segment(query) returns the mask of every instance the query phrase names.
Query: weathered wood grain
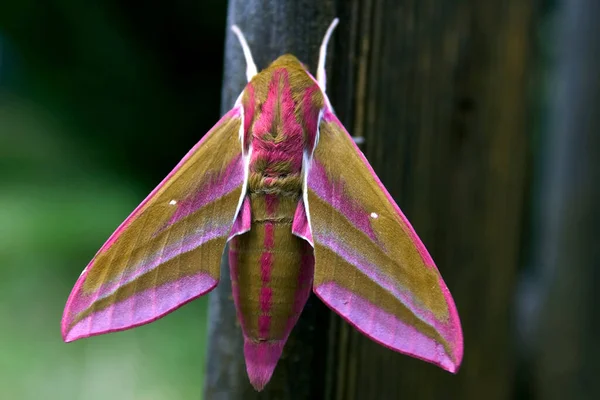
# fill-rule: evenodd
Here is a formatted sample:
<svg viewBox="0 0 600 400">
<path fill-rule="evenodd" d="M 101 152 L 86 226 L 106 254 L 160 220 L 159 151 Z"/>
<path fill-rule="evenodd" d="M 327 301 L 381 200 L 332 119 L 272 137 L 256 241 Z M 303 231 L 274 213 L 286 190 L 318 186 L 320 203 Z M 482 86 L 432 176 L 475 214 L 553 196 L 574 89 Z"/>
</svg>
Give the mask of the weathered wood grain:
<svg viewBox="0 0 600 400">
<path fill-rule="evenodd" d="M 329 58 L 328 92 L 335 110 L 351 133 L 365 137 L 364 153 L 428 247 L 456 300 L 465 333 L 465 360 L 457 377 L 425 363 L 392 352 L 366 339 L 313 299 L 304 313 L 264 394 L 254 394 L 245 376 L 240 331 L 236 326 L 228 279 L 224 279 L 211 300 L 211 338 L 206 397 L 212 399 L 449 399 L 502 399 L 511 398 L 515 358 L 511 330 L 514 284 L 519 258 L 529 150 L 528 80 L 536 10 L 535 0 L 475 1 L 410 0 L 290 1 L 230 0 L 229 23 L 237 23 L 247 35 L 259 69 L 284 52 L 293 53 L 315 70 L 322 33 L 334 16 L 340 17 L 340 25 L 334 35 Z M 227 38 L 223 109 L 229 108 L 243 86 L 245 68 L 241 51 L 231 34 Z"/>
</svg>

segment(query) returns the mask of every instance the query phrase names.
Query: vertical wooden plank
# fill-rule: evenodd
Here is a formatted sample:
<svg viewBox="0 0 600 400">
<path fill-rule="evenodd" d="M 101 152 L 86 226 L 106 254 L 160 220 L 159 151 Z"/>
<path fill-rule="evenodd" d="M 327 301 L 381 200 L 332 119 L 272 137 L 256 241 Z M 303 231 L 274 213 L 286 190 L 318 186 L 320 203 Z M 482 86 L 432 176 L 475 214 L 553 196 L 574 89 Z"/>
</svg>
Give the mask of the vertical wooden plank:
<svg viewBox="0 0 600 400">
<path fill-rule="evenodd" d="M 210 307 L 209 350 L 205 394 L 206 399 L 298 399 L 319 398 L 324 389 L 326 342 L 327 333 L 319 329 L 326 329 L 329 313 L 318 300 L 311 298 L 299 322 L 293 331 L 271 380 L 262 393 L 255 392 L 247 378 L 243 355 L 242 335 L 236 316 L 231 294 L 231 285 L 225 253 L 220 284 L 211 296 Z M 245 34 L 259 70 L 264 68 L 282 54 L 292 53 L 315 71 L 318 59 L 318 50 L 323 34 L 334 17 L 332 1 L 318 1 L 230 0 L 229 5 L 222 106 L 223 112 L 230 109 L 245 85 L 245 63 L 239 42 L 228 29 L 233 23 L 237 24 Z"/>
<path fill-rule="evenodd" d="M 529 152 L 528 79 L 531 70 L 529 57 L 534 41 L 537 1 L 514 0 L 490 2 L 472 1 L 405 1 L 375 0 L 359 2 L 350 21 L 356 21 L 354 49 L 346 49 L 350 42 L 337 42 L 336 56 L 354 54 L 354 73 L 334 74 L 330 81 L 332 102 L 350 132 L 362 132 L 366 138 L 365 153 L 386 186 L 403 209 L 430 250 L 455 298 L 463 324 L 465 339 L 465 356 L 462 370 L 456 377 L 425 363 L 395 354 L 371 342 L 339 321 L 337 380 L 335 390 L 338 399 L 388 398 L 433 399 L 504 399 L 512 397 L 515 355 L 512 337 L 512 313 L 515 276 L 519 261 Z M 340 79 L 352 79 L 352 86 Z"/>
<path fill-rule="evenodd" d="M 542 170 L 538 173 L 541 183 L 534 207 L 538 216 L 535 264 L 539 267 L 538 284 L 541 288 L 540 317 L 535 337 L 535 390 L 540 399 L 600 399 L 597 362 L 600 356 L 600 347 L 597 343 L 600 335 L 598 286 L 600 282 L 600 132 L 600 26 L 598 22 L 600 3 L 593 0 L 573 0 L 560 4 L 555 41 L 558 45 L 557 60 L 552 79 L 551 102 L 543 153 Z"/>
<path fill-rule="evenodd" d="M 392 352 L 367 340 L 313 299 L 305 311 L 264 394 L 253 394 L 244 373 L 240 330 L 236 326 L 227 268 L 223 270 L 223 279 L 211 302 L 211 336 L 206 397 L 212 399 L 264 398 L 391 399 L 401 398 L 422 399 L 503 399 L 511 397 L 514 368 L 511 322 L 515 274 L 520 250 L 520 237 L 528 160 L 528 114 L 527 87 L 537 1 L 531 0 L 476 1 L 408 0 L 290 1 L 230 0 L 229 23 L 238 23 L 247 35 L 259 69 L 284 52 L 292 52 L 314 69 L 322 32 L 336 14 L 342 20 L 332 42 L 328 84 L 329 96 L 337 113 L 350 132 L 366 137 L 364 151 L 382 180 L 399 203 L 430 250 L 455 297 L 465 332 L 465 361 L 457 377 L 425 363 Z M 245 65 L 238 45 L 229 33 L 227 41 L 223 109 L 229 108 L 243 86 Z"/>
</svg>

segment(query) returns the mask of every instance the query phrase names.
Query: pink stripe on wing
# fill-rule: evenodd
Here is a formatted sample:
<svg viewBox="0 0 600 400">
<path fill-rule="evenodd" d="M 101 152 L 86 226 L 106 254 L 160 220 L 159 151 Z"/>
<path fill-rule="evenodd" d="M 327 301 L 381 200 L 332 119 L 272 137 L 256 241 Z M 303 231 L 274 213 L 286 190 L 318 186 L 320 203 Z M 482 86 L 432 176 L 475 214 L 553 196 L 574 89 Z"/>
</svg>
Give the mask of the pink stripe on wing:
<svg viewBox="0 0 600 400">
<path fill-rule="evenodd" d="M 184 157 L 166 177 L 161 182 L 136 208 L 121 224 L 102 247 L 99 251 L 100 252 L 106 251 L 119 237 L 122 233 L 131 223 L 145 208 L 148 202 L 155 196 L 180 168 L 198 149 L 207 139 L 215 129 L 229 119 L 239 117 L 241 114 L 241 107 L 235 107 L 224 115 L 213 127 L 209 132 L 205 134 L 202 138 Z"/>
<path fill-rule="evenodd" d="M 415 300 L 410 291 L 389 279 L 389 277 L 383 273 L 360 254 L 354 251 L 342 242 L 333 234 L 319 236 L 319 243 L 333 251 L 364 274 L 370 279 L 396 298 L 410 310 L 418 318 L 435 329 L 455 348 L 462 347 L 462 333 L 460 329 L 460 323 L 454 302 L 446 286 L 441 277 L 438 278 L 439 290 L 441 290 L 448 306 L 448 319 L 445 321 L 439 319 L 429 310 Z"/>
<path fill-rule="evenodd" d="M 335 283 L 331 282 L 320 285 L 314 289 L 317 296 L 326 304 L 334 310 L 358 330 L 373 340 L 385 346 L 394 350 L 435 364 L 446 370 L 455 373 L 462 359 L 462 346 L 451 343 L 453 354 L 447 354 L 443 345 L 424 335 L 419 331 L 393 315 L 386 312 L 372 303 Z"/>
<path fill-rule="evenodd" d="M 340 121 L 335 115 L 332 110 L 326 109 L 326 110 L 323 116 L 323 121 L 336 124 L 342 131 L 346 133 L 347 137 L 354 149 L 370 172 L 373 178 L 394 208 L 398 216 L 400 217 L 403 224 L 412 240 L 415 244 L 424 262 L 428 267 L 432 267 L 437 269 L 433 260 L 421 240 L 408 220 L 389 193 L 376 174 L 362 152 L 354 142 Z"/>
<path fill-rule="evenodd" d="M 229 223 L 218 226 L 209 226 L 211 230 L 194 232 L 181 240 L 173 243 L 152 255 L 148 256 L 145 260 L 130 269 L 121 276 L 119 280 L 111 282 L 106 282 L 101 285 L 98 291 L 91 293 L 85 293 L 82 287 L 83 283 L 86 279 L 88 272 L 93 266 L 89 265 L 78 280 L 74 288 L 65 308 L 70 310 L 74 313 L 78 313 L 84 310 L 96 301 L 112 295 L 120 287 L 133 281 L 143 275 L 153 270 L 162 264 L 176 257 L 181 254 L 195 249 L 208 241 L 227 235 L 229 228 Z"/>
<path fill-rule="evenodd" d="M 360 203 L 348 195 L 345 190 L 345 182 L 339 177 L 328 176 L 326 168 L 313 158 L 308 172 L 307 183 L 309 188 L 320 198 L 343 215 L 359 230 L 363 232 L 375 243 L 380 243 L 372 227 L 370 213 L 363 209 Z"/>
<path fill-rule="evenodd" d="M 154 321 L 182 306 L 188 302 L 210 291 L 216 286 L 218 281 L 204 272 L 196 275 L 183 277 L 175 281 L 150 289 L 146 290 L 102 310 L 94 312 L 69 329 L 71 321 L 63 318 L 62 325 L 63 339 L 68 342 L 86 337 L 128 329 Z M 177 284 L 180 289 L 175 291 Z M 76 315 L 70 312 L 69 315 Z"/>
<path fill-rule="evenodd" d="M 185 199 L 173 199 L 177 201 L 175 206 L 176 210 L 163 229 L 165 229 L 186 217 L 196 212 L 205 206 L 223 197 L 242 185 L 244 180 L 244 169 L 242 156 L 238 155 L 224 169 L 217 171 L 205 171 L 204 176 L 205 184 L 199 187 Z"/>
</svg>

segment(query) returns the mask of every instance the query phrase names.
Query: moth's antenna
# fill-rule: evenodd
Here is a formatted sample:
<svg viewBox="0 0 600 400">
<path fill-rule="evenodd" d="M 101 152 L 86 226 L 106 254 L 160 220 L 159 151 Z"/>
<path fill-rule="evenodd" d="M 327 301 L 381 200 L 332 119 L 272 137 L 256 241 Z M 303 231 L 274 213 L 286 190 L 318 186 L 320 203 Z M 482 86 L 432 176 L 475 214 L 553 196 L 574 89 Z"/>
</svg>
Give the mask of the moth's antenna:
<svg viewBox="0 0 600 400">
<path fill-rule="evenodd" d="M 324 93 L 326 89 L 326 80 L 325 63 L 327 50 L 327 46 L 330 38 L 333 32 L 339 21 L 339 19 L 335 18 L 330 25 L 326 32 L 321 45 L 320 49 L 318 66 L 316 80 Z"/>
<path fill-rule="evenodd" d="M 249 47 L 245 38 L 243 34 L 237 25 L 232 25 L 231 29 L 238 39 L 242 47 L 246 62 L 247 66 L 246 74 L 248 82 L 257 74 L 257 68 L 255 64 Z"/>
</svg>

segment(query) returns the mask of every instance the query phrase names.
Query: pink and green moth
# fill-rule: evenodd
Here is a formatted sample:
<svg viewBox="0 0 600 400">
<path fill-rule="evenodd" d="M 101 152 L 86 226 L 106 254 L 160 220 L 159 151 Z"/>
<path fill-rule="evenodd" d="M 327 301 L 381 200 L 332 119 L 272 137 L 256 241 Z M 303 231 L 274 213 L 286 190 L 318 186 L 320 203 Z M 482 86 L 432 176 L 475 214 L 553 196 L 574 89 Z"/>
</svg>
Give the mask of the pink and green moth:
<svg viewBox="0 0 600 400">
<path fill-rule="evenodd" d="M 79 277 L 68 299 L 62 320 L 62 336 L 67 341 L 132 328 L 155 320 L 214 289 L 220 279 L 220 259 L 227 243 L 234 302 L 244 339 L 244 353 L 249 380 L 260 391 L 270 379 L 290 333 L 312 291 L 335 312 L 367 337 L 393 350 L 433 363 L 450 372 L 457 372 L 463 353 L 462 331 L 455 304 L 428 251 L 335 114 L 325 92 L 325 60 L 327 44 L 338 21 L 334 20 L 322 41 L 316 79 L 293 55 L 283 55 L 258 74 L 246 40 L 236 25 L 232 29 L 239 39 L 246 59 L 248 83 L 234 105 L 114 232 Z"/>
</svg>

